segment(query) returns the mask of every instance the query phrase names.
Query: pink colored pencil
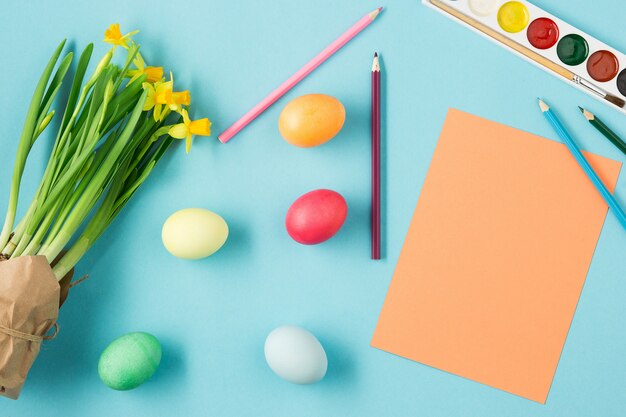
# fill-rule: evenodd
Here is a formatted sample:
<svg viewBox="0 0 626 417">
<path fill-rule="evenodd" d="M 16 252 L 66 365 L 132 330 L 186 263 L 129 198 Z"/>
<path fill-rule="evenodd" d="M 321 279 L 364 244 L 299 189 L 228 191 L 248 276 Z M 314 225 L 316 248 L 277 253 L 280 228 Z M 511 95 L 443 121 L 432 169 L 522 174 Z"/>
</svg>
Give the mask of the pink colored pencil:
<svg viewBox="0 0 626 417">
<path fill-rule="evenodd" d="M 253 120 L 309 74 L 370 24 L 378 15 L 382 9 L 381 7 L 367 14 L 325 49 L 316 56 L 308 63 L 272 92 L 258 104 L 226 130 L 217 137 L 224 144 L 233 137 Z"/>
<path fill-rule="evenodd" d="M 380 68 L 378 55 L 376 52 L 373 60 L 371 82 L 372 87 L 371 100 L 371 145 L 372 151 L 371 158 L 371 184 L 372 188 L 371 193 L 371 259 L 376 260 L 381 259 L 381 125 Z"/>
</svg>

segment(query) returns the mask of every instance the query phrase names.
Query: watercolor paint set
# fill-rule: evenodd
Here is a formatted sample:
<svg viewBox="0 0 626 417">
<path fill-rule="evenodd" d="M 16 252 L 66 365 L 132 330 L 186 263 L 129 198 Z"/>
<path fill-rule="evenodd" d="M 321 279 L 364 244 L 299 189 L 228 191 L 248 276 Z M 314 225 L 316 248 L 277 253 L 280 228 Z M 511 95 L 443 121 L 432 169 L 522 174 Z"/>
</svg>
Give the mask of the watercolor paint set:
<svg viewBox="0 0 626 417">
<path fill-rule="evenodd" d="M 523 58 L 545 70 L 568 80 L 578 88 L 626 114 L 626 55 L 532 4 L 522 0 L 511 1 L 501 0 L 421 0 L 424 4 L 455 20 L 517 54 Z"/>
</svg>

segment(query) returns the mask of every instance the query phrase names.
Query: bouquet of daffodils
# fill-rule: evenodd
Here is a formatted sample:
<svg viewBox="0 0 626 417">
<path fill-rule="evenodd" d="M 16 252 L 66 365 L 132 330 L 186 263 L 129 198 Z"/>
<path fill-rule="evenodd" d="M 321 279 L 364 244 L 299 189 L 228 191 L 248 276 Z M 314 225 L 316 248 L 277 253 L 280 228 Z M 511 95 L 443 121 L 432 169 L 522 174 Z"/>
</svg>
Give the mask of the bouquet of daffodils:
<svg viewBox="0 0 626 417">
<path fill-rule="evenodd" d="M 195 135 L 210 136 L 210 123 L 208 119 L 190 120 L 187 110 L 191 100 L 189 91 L 175 91 L 173 76 L 166 82 L 162 67 L 148 66 L 131 38 L 137 31 L 122 35 L 118 23 L 106 29 L 104 41 L 113 45 L 89 76 L 87 72 L 94 46 L 89 44 L 80 56 L 72 75 L 69 70 L 74 57 L 70 51 L 61 59 L 64 41 L 58 46 L 44 70 L 33 95 L 19 141 L 4 224 L 0 233 L 0 395 L 16 399 L 43 341 L 55 326 L 60 305 L 67 294 L 74 266 L 103 233 L 150 174 L 175 139 L 185 139 L 188 153 Z M 27 158 L 34 144 L 45 129 L 54 126 L 54 141 L 48 162 L 37 189 L 21 221 L 16 219 L 20 187 Z M 69 96 L 64 100 L 55 100 L 62 84 L 71 81 Z M 118 49 L 127 52 L 122 67 L 111 62 Z M 51 123 L 55 117 L 61 119 Z"/>
</svg>

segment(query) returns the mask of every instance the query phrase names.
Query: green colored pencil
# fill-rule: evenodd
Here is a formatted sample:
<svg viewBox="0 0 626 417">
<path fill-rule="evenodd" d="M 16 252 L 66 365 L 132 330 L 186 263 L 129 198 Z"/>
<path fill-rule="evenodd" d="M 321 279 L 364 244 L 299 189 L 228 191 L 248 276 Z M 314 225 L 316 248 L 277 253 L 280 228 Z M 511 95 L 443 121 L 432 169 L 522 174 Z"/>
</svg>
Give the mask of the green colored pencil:
<svg viewBox="0 0 626 417">
<path fill-rule="evenodd" d="M 615 145 L 622 153 L 626 154 L 626 143 L 613 131 L 609 127 L 593 114 L 579 106 L 579 108 L 585 117 L 589 122 L 593 126 L 599 131 Z"/>
</svg>

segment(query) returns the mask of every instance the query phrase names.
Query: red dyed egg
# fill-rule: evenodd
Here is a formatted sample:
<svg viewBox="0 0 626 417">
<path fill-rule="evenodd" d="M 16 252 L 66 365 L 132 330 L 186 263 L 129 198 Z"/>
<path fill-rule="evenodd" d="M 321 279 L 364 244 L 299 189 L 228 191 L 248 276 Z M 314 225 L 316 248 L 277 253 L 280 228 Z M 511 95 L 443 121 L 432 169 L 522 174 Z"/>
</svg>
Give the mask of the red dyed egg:
<svg viewBox="0 0 626 417">
<path fill-rule="evenodd" d="M 346 218 L 348 209 L 345 199 L 338 193 L 334 191 L 325 189 L 319 189 L 307 193 L 298 198 L 291 206 L 287 213 L 285 222 L 287 231 L 294 240 L 302 244 L 309 245 L 317 244 L 326 241 L 337 233 L 342 226 Z"/>
</svg>

